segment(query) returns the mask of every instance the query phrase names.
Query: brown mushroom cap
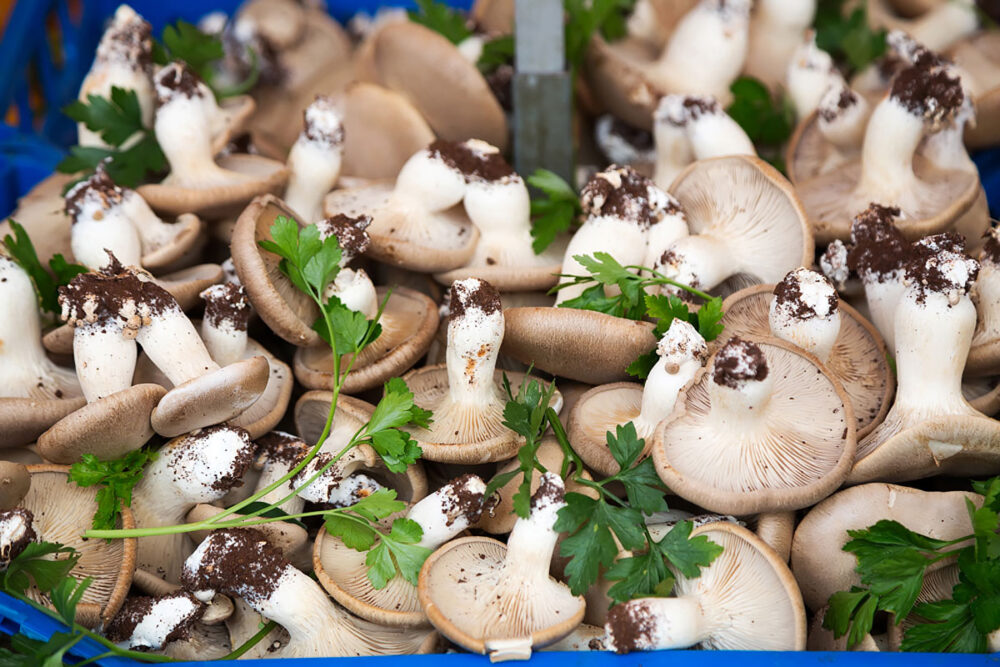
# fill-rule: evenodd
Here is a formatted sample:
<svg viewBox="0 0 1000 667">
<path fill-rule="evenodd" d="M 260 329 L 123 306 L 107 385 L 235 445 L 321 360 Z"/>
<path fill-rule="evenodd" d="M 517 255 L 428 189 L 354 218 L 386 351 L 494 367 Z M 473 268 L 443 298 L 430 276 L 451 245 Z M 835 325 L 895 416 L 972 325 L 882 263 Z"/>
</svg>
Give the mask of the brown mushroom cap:
<svg viewBox="0 0 1000 667">
<path fill-rule="evenodd" d="M 652 454 L 659 476 L 673 492 L 713 512 L 744 514 L 804 508 L 825 497 L 842 484 L 853 461 L 856 444 L 853 413 L 846 393 L 815 357 L 779 339 L 754 339 L 766 359 L 768 376 L 773 378 L 773 392 L 751 425 L 730 423 L 714 414 L 709 388 L 718 352 L 679 396 L 676 411 L 658 426 L 653 437 Z"/>
<path fill-rule="evenodd" d="M 615 430 L 616 425 L 628 423 L 638 417 L 641 410 L 643 385 L 632 382 L 621 382 L 596 386 L 581 396 L 569 417 L 567 433 L 574 450 L 588 467 L 601 476 L 610 476 L 620 471 L 620 466 L 613 457 L 607 444 L 606 433 Z"/>
<path fill-rule="evenodd" d="M 862 438 L 883 420 L 891 405 L 895 386 L 895 376 L 889 367 L 885 342 L 873 325 L 848 304 L 840 299 L 841 329 L 830 355 L 824 364 L 830 375 L 840 383 L 850 400 L 856 420 L 857 438 Z M 732 335 L 755 337 L 770 336 L 769 311 L 774 285 L 757 285 L 740 291 L 727 298 L 723 304 L 723 336 L 726 340 Z"/>
<path fill-rule="evenodd" d="M 438 324 L 437 306 L 428 296 L 404 287 L 398 287 L 393 290 L 380 319 L 382 331 L 379 337 L 359 354 L 341 390 L 346 393 L 357 393 L 379 386 L 389 379 L 400 375 L 414 365 L 425 353 L 433 340 Z M 297 348 L 294 360 L 295 376 L 308 389 L 326 389 L 333 385 L 333 358 L 329 345 L 324 344 Z M 388 293 L 388 288 L 380 287 L 376 290 L 380 304 Z M 344 355 L 340 368 L 345 368 L 350 355 Z"/>
<path fill-rule="evenodd" d="M 789 141 L 785 154 L 789 180 L 796 186 L 849 161 L 860 157 L 860 146 L 855 150 L 845 151 L 828 141 L 819 128 L 819 111 L 814 111 L 798 123 Z"/>
<path fill-rule="evenodd" d="M 488 33 L 511 34 L 514 29 L 514 11 L 515 4 L 514 0 L 476 0 L 470 11 L 471 19 L 482 31 Z"/>
<path fill-rule="evenodd" d="M 436 135 L 415 107 L 400 93 L 367 82 L 355 82 L 349 85 L 342 98 L 344 135 L 343 174 L 369 179 L 393 179 L 411 155 L 434 141 Z"/>
<path fill-rule="evenodd" d="M 374 45 L 374 61 L 379 83 L 406 96 L 420 112 L 437 135 L 444 140 L 455 141 L 479 138 L 505 151 L 508 141 L 506 116 L 487 83 L 474 64 L 469 62 L 448 39 L 433 30 L 413 22 L 399 22 L 386 26 L 377 33 Z"/>
<path fill-rule="evenodd" d="M 96 488 L 83 488 L 68 482 L 68 467 L 53 465 L 36 465 L 27 467 L 31 477 L 30 488 L 20 505 L 33 512 L 35 529 L 41 540 L 58 543 L 73 548 L 82 556 L 71 574 L 79 578 L 90 577 L 92 581 L 85 591 L 77 608 L 76 620 L 84 626 L 93 627 L 109 621 L 124 603 L 136 565 L 136 542 L 134 538 L 111 540 L 84 539 L 80 534 L 92 524 L 93 517 L 98 508 L 95 498 Z M 123 506 L 118 528 L 133 529 L 135 525 L 130 509 Z M 28 590 L 28 596 L 37 601 L 43 600 L 34 588 Z"/>
<path fill-rule="evenodd" d="M 628 379 L 626 368 L 639 356 L 654 348 L 656 341 L 651 323 L 620 318 L 596 312 L 566 308 L 540 307 L 519 307 L 504 309 L 505 331 L 502 347 L 503 353 L 549 373 L 591 384 L 601 384 Z"/>
<path fill-rule="evenodd" d="M 788 562 L 790 556 L 791 544 L 796 522 L 795 512 L 789 511 L 769 512 L 758 514 L 755 519 L 754 533 L 773 549 L 784 562 Z"/>
<path fill-rule="evenodd" d="M 1000 144 L 1000 37 L 995 30 L 985 30 L 961 41 L 948 53 L 956 63 L 975 83 L 977 91 L 973 99 L 976 109 L 976 124 L 966 126 L 965 141 L 969 147 L 975 149 L 993 146 Z"/>
<path fill-rule="evenodd" d="M 572 631 L 583 619 L 585 605 L 582 597 L 574 597 L 566 586 L 550 578 L 544 589 L 518 598 L 518 605 L 505 614 L 497 614 L 502 610 L 488 607 L 483 601 L 501 597 L 503 565 L 507 552 L 506 544 L 488 537 L 466 537 L 450 541 L 434 552 L 425 562 L 420 575 L 418 590 L 420 601 L 428 618 L 441 634 L 468 650 L 483 654 L 496 649 L 490 646 L 491 641 L 515 638 L 530 638 L 530 647 L 540 647 L 557 641 Z"/>
<path fill-rule="evenodd" d="M 154 430 L 162 436 L 175 437 L 203 427 L 221 423 L 238 416 L 258 400 L 266 388 L 271 371 L 270 365 L 264 356 L 255 356 L 228 365 L 188 381 L 168 391 L 153 410 L 150 420 Z"/>
<path fill-rule="evenodd" d="M 1000 381 L 996 378 L 963 378 L 962 387 L 963 395 L 972 407 L 978 411 L 988 416 L 992 416 L 1000 411 Z"/>
<path fill-rule="evenodd" d="M 144 445 L 155 434 L 150 422 L 151 414 L 167 391 L 157 384 L 139 384 L 86 405 L 64 417 L 39 436 L 37 442 L 40 454 L 48 461 L 69 464 L 78 462 L 84 454 L 93 454 L 103 460 L 115 459 Z"/>
<path fill-rule="evenodd" d="M 928 492 L 891 484 L 873 483 L 845 489 L 824 500 L 811 509 L 800 522 L 794 534 L 791 555 L 791 566 L 802 592 L 806 604 L 813 610 L 825 606 L 831 594 L 862 584 L 855 570 L 857 562 L 854 555 L 841 550 L 849 539 L 847 531 L 864 529 L 883 519 L 897 521 L 910 530 L 936 539 L 951 540 L 973 533 L 965 501 L 982 502 L 981 496 L 968 492 Z"/>
<path fill-rule="evenodd" d="M 176 222 L 172 223 L 174 235 L 167 242 L 144 253 L 141 259 L 142 266 L 150 271 L 159 271 L 169 267 L 175 263 L 194 248 L 201 240 L 200 236 L 203 229 L 202 221 L 196 216 L 192 214 L 183 214 L 178 217 Z"/>
<path fill-rule="evenodd" d="M 45 399 L 0 397 L 0 447 L 19 447 L 34 442 L 37 438 L 54 424 L 63 418 L 86 405 L 85 397 L 79 396 L 73 398 L 59 399 Z"/>
<path fill-rule="evenodd" d="M 18 221 L 29 234 L 38 256 L 44 266 L 54 254 L 61 254 L 69 261 L 74 261 L 71 245 L 71 221 L 64 211 L 65 202 L 62 193 L 63 188 L 75 178 L 73 175 L 56 172 L 41 181 L 18 200 L 18 206 L 8 219 Z M 10 224 L 6 219 L 0 222 L 0 238 L 11 233 Z"/>
<path fill-rule="evenodd" d="M 659 99 L 668 92 L 649 79 L 644 69 L 660 55 L 650 45 L 639 39 L 626 39 L 610 44 L 598 33 L 590 41 L 583 70 L 587 84 L 613 115 L 624 120 L 631 125 L 649 131 L 653 122 L 653 115 Z"/>
<path fill-rule="evenodd" d="M 246 179 L 229 184 L 199 189 L 179 186 L 168 183 L 149 184 L 138 186 L 137 191 L 155 210 L 174 215 L 191 212 L 207 218 L 222 217 L 239 210 L 249 201 L 260 194 L 277 192 L 287 181 L 289 172 L 285 164 L 258 155 L 232 154 L 218 157 L 218 164 L 225 169 L 243 175 Z"/>
<path fill-rule="evenodd" d="M 0 461 L 0 510 L 8 510 L 18 505 L 28 492 L 30 485 L 30 474 L 24 464 L 7 461 Z"/>
</svg>

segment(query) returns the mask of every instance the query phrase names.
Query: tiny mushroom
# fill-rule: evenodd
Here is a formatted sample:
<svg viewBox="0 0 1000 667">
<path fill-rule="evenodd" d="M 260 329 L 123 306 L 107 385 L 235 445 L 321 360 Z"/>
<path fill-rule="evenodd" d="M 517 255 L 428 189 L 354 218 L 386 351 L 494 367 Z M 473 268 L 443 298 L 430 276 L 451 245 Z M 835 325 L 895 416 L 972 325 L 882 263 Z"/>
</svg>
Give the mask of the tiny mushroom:
<svg viewBox="0 0 1000 667">
<path fill-rule="evenodd" d="M 323 199 L 336 183 L 341 171 L 345 134 L 340 113 L 332 98 L 319 96 L 304 112 L 304 127 L 288 155 L 289 178 L 284 200 L 291 209 L 299 213 L 305 223 L 315 221 L 323 217 Z"/>
<path fill-rule="evenodd" d="M 253 610 L 284 627 L 289 635 L 288 642 L 267 656 L 273 658 L 319 657 L 340 657 L 370 655 L 397 655 L 429 652 L 435 644 L 436 634 L 423 629 L 387 628 L 352 616 L 335 605 L 320 585 L 288 562 L 277 548 L 270 545 L 262 533 L 254 529 L 213 531 L 184 563 L 183 584 L 201 601 L 209 601 L 218 593 L 237 595 Z"/>
<path fill-rule="evenodd" d="M 723 521 L 705 524 L 692 531 L 692 536 L 703 535 L 724 548 L 722 553 L 693 580 L 677 573 L 674 597 L 652 597 L 638 598 L 611 608 L 606 625 L 609 648 L 619 653 L 641 650 L 676 649 L 696 646 L 712 650 L 751 650 L 796 651 L 806 649 L 806 615 L 799 587 L 787 566 L 773 550 L 751 532 L 733 523 Z"/>
<path fill-rule="evenodd" d="M 533 648 L 553 643 L 571 633 L 582 621 L 585 609 L 584 598 L 573 596 L 566 585 L 550 577 L 549 568 L 558 535 L 553 529 L 558 510 L 565 506 L 563 481 L 555 473 L 544 473 L 541 484 L 531 498 L 530 517 L 518 519 L 506 544 L 487 537 L 465 537 L 448 542 L 429 557 L 421 570 L 418 588 L 420 602 L 430 622 L 446 637 L 469 651 L 490 655 L 491 660 L 527 659 Z"/>
<path fill-rule="evenodd" d="M 577 402 L 569 417 L 567 432 L 573 448 L 590 469 L 602 476 L 614 475 L 620 467 L 611 454 L 604 434 L 614 431 L 617 425 L 633 422 L 638 436 L 651 445 L 653 432 L 660 421 L 672 413 L 679 394 L 703 366 L 708 356 L 708 347 L 696 329 L 686 321 L 674 319 L 669 328 L 656 346 L 657 362 L 649 373 L 643 386 L 633 383 L 619 383 L 597 386 L 586 392 Z"/>
<path fill-rule="evenodd" d="M 709 510 L 740 515 L 805 508 L 823 498 L 843 483 L 853 461 L 856 446 L 855 421 L 850 402 L 841 386 L 812 355 L 779 339 L 744 340 L 734 336 L 714 354 L 707 369 L 700 370 L 680 399 L 678 408 L 656 428 L 652 445 L 653 460 L 662 481 L 677 494 Z"/>
<path fill-rule="evenodd" d="M 367 553 L 348 548 L 341 539 L 321 530 L 317 536 L 313 553 L 313 566 L 320 583 L 334 599 L 354 614 L 370 621 L 393 627 L 422 627 L 430 624 L 421 607 L 416 586 L 399 576 L 390 580 L 384 588 L 376 589 L 368 577 L 365 561 Z M 468 474 L 451 481 L 410 507 L 405 516 L 421 525 L 423 535 L 418 545 L 433 550 L 457 536 L 480 520 L 484 512 L 486 483 L 474 475 Z"/>
</svg>

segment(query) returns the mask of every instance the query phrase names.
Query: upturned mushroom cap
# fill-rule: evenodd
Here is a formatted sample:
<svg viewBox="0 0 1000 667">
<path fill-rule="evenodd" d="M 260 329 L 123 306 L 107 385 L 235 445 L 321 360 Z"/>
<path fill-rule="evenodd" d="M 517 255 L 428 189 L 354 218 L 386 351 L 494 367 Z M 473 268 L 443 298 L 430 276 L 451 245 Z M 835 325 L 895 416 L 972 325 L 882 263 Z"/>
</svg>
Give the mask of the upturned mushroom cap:
<svg viewBox="0 0 1000 667">
<path fill-rule="evenodd" d="M 61 254 L 69 261 L 73 261 L 71 242 L 71 221 L 65 213 L 62 190 L 74 179 L 73 175 L 56 172 L 41 181 L 19 199 L 17 207 L 9 218 L 19 222 L 29 234 L 38 256 L 44 266 L 54 254 Z M 13 232 L 7 219 L 0 221 L 0 238 Z"/>
<path fill-rule="evenodd" d="M 655 347 L 656 341 L 651 323 L 620 318 L 598 312 L 564 308 L 540 307 L 515 307 L 504 310 L 505 331 L 502 349 L 503 353 L 555 375 L 591 384 L 609 383 L 629 379 L 626 369 L 637 357 Z"/>
<path fill-rule="evenodd" d="M 70 464 L 80 461 L 83 454 L 93 454 L 103 460 L 111 460 L 142 447 L 154 434 L 150 416 L 167 391 L 160 386 L 155 384 L 138 384 L 89 404 L 85 405 L 58 421 L 37 438 L 38 450 L 46 460 L 58 463 Z"/>
<path fill-rule="evenodd" d="M 678 573 L 675 585 L 676 598 L 640 598 L 612 608 L 606 626 L 609 647 L 620 653 L 663 648 L 685 648 L 697 644 L 700 648 L 718 650 L 804 650 L 806 645 L 806 615 L 799 587 L 787 566 L 773 550 L 747 529 L 728 522 L 714 522 L 695 528 L 691 536 L 704 536 L 724 548 L 722 553 L 693 580 Z"/>
<path fill-rule="evenodd" d="M 421 113 L 438 136 L 452 142 L 478 137 L 504 150 L 508 144 L 508 134 L 505 114 L 482 75 L 446 38 L 428 28 L 412 22 L 399 22 L 387 26 L 378 32 L 374 45 L 374 61 L 379 83 L 406 96 Z"/>
<path fill-rule="evenodd" d="M 20 505 L 34 514 L 34 528 L 40 540 L 57 543 L 74 548 L 81 556 L 72 574 L 79 578 L 89 577 L 93 580 L 84 593 L 77 608 L 76 621 L 91 628 L 108 621 L 118 612 L 126 597 L 136 567 L 136 539 L 102 540 L 86 539 L 80 536 L 92 523 L 94 515 L 98 508 L 95 498 L 96 488 L 83 488 L 68 482 L 68 467 L 45 464 L 28 466 L 31 477 L 30 488 Z M 128 507 L 122 507 L 118 528 L 125 529 L 135 528 L 132 512 Z M 37 601 L 43 601 L 34 588 L 28 590 L 28 596 Z"/>
<path fill-rule="evenodd" d="M 661 422 L 654 434 L 652 452 L 659 476 L 675 493 L 711 511 L 735 514 L 800 509 L 822 499 L 843 483 L 853 461 L 856 444 L 853 412 L 845 392 L 815 357 L 779 339 L 732 339 L 712 357 L 709 365 L 682 394 L 673 415 Z"/>
<path fill-rule="evenodd" d="M 888 366 L 886 343 L 871 323 L 843 300 L 838 300 L 841 319 L 840 331 L 830 355 L 824 363 L 831 376 L 841 384 L 851 403 L 856 421 L 857 438 L 865 437 L 883 418 L 890 408 L 895 386 L 895 375 Z M 770 304 L 773 299 L 774 285 L 759 285 L 743 289 L 729 296 L 723 303 L 723 336 L 759 337 L 772 335 L 768 317 Z"/>
<path fill-rule="evenodd" d="M 438 326 L 437 306 L 429 297 L 407 287 L 396 287 L 392 291 L 379 322 L 383 328 L 380 336 L 359 355 L 341 389 L 346 393 L 357 393 L 379 386 L 392 377 L 400 376 L 422 357 L 432 342 Z M 333 385 L 333 359 L 329 346 L 325 344 L 297 348 L 294 363 L 296 379 L 308 389 L 327 389 Z M 380 287 L 375 291 L 380 304 L 389 293 L 388 288 Z M 345 356 L 341 363 L 342 370 L 349 357 Z"/>
<path fill-rule="evenodd" d="M 982 503 L 981 497 L 970 492 L 929 492 L 891 484 L 871 483 L 845 489 L 820 502 L 803 517 L 795 531 L 792 545 L 791 566 L 809 608 L 817 610 L 826 605 L 830 596 L 837 591 L 848 590 L 854 585 L 861 585 L 860 576 L 854 571 L 857 564 L 855 555 L 841 550 L 849 539 L 847 531 L 865 529 L 883 519 L 897 521 L 910 530 L 936 539 L 952 540 L 972 533 L 966 502 Z"/>
</svg>

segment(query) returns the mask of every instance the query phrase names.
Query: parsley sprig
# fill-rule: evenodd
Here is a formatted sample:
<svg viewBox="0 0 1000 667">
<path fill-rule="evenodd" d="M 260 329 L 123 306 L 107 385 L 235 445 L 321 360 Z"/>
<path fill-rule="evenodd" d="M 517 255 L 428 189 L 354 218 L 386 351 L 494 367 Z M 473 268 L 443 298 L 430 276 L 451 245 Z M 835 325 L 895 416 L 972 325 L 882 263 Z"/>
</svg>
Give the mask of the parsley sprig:
<svg viewBox="0 0 1000 667">
<path fill-rule="evenodd" d="M 39 299 L 39 304 L 43 311 L 56 315 L 61 311 L 58 301 L 58 288 L 69 283 L 78 274 L 87 272 L 87 268 L 81 265 L 68 263 L 62 254 L 56 254 L 48 261 L 48 271 L 42 264 L 27 231 L 16 221 L 10 218 L 9 222 L 13 235 L 8 234 L 3 237 L 3 245 L 10 257 L 27 273 L 33 284 Z"/>
<path fill-rule="evenodd" d="M 157 457 L 157 452 L 151 448 L 145 447 L 126 454 L 118 459 L 103 461 L 91 454 L 84 454 L 81 460 L 70 467 L 68 479 L 81 487 L 100 485 L 95 497 L 98 507 L 93 519 L 93 529 L 113 529 L 121 516 L 121 508 L 131 506 L 132 489 L 141 480 L 145 466 Z"/>
<path fill-rule="evenodd" d="M 1000 516 L 1000 476 L 986 481 L 973 481 L 973 489 L 985 497 L 982 506 L 977 508 L 969 499 L 965 500 L 974 533 L 952 540 L 939 540 L 915 533 L 896 521 L 882 520 L 866 529 L 847 531 L 851 538 L 843 548 L 857 557 L 856 569 L 863 585 L 832 594 L 823 624 L 838 637 L 847 635 L 849 647 L 857 645 L 872 628 L 876 611 L 893 613 L 897 625 L 908 617 L 916 623 L 906 630 L 901 648 L 905 651 L 938 652 L 986 652 L 988 635 L 1000 627 Z M 916 604 L 928 568 L 945 560 L 954 560 L 959 570 L 959 582 L 954 586 L 951 599 Z"/>
<path fill-rule="evenodd" d="M 814 24 L 817 46 L 830 54 L 838 62 L 847 67 L 849 74 L 862 69 L 886 53 L 886 30 L 871 30 L 867 18 L 867 9 L 864 1 L 849 12 L 845 12 L 845 0 L 819 0 Z"/>
<path fill-rule="evenodd" d="M 647 267 L 631 265 L 623 266 L 607 252 L 596 252 L 592 255 L 577 255 L 573 257 L 590 273 L 586 276 L 563 274 L 568 280 L 557 285 L 552 291 L 575 285 L 590 285 L 579 296 L 560 303 L 561 307 L 589 310 L 634 320 L 651 319 L 657 321 L 654 333 L 658 338 L 667 331 L 675 318 L 687 321 L 695 327 L 706 341 L 714 340 L 722 331 L 722 299 L 671 279 Z M 686 303 L 676 295 L 648 294 L 647 289 L 654 286 L 670 286 L 691 294 L 705 302 L 693 312 Z M 628 373 L 639 378 L 645 378 L 657 360 L 654 350 L 642 355 L 629 366 Z M 606 287 L 615 287 L 617 293 L 610 296 L 606 294 Z"/>
<path fill-rule="evenodd" d="M 733 96 L 733 100 L 726 111 L 742 128 L 754 144 L 759 154 L 775 167 L 784 173 L 785 167 L 781 149 L 791 136 L 795 126 L 795 116 L 794 107 L 789 96 L 783 93 L 778 97 L 773 96 L 767 86 L 757 79 L 749 76 L 743 76 L 734 81 L 730 87 Z"/>
<path fill-rule="evenodd" d="M 527 178 L 527 183 L 541 192 L 542 196 L 532 198 L 531 205 L 533 249 L 536 254 L 543 252 L 555 239 L 558 234 L 569 230 L 582 211 L 578 195 L 568 183 L 555 173 L 544 169 L 539 169 Z"/>
<path fill-rule="evenodd" d="M 225 57 L 224 45 L 218 36 L 202 32 L 197 26 L 179 19 L 176 23 L 165 27 L 160 40 L 154 41 L 153 60 L 156 64 L 165 65 L 172 61 L 183 61 L 194 70 L 219 99 L 246 93 L 256 85 L 260 73 L 257 54 L 251 47 L 247 47 L 250 60 L 250 71 L 246 79 L 228 87 L 221 86 L 217 81 L 216 64 Z"/>
</svg>

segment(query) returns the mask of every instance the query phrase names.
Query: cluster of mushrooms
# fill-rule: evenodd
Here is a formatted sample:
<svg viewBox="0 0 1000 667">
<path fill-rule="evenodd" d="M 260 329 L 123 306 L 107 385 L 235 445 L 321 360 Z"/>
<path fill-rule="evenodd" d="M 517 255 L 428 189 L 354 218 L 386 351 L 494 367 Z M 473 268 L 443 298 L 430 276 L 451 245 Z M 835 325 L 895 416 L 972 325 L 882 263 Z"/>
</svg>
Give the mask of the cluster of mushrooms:
<svg viewBox="0 0 1000 667">
<path fill-rule="evenodd" d="M 231 18 L 211 14 L 200 25 L 227 45 L 217 77 L 240 80 L 253 46 L 262 75 L 254 94 L 222 101 L 182 62 L 152 66 L 150 25 L 125 4 L 114 14 L 80 94 L 109 95 L 112 86 L 133 89 L 170 167 L 166 176 L 133 189 L 115 183 L 103 166 L 62 193 L 70 177 L 54 174 L 23 199 L 14 217 L 29 231 L 42 260 L 58 252 L 88 268 L 59 291 L 62 323 L 44 327 L 31 279 L 13 259 L 0 253 L 0 549 L 4 565 L 34 539 L 65 544 L 82 554 L 74 576 L 91 578 L 77 618 L 122 646 L 196 661 L 223 657 L 272 620 L 278 625 L 243 658 L 414 654 L 461 648 L 500 659 L 525 658 L 535 650 L 845 649 L 821 623 L 829 595 L 859 583 L 845 532 L 889 519 L 945 541 L 969 533 L 967 478 L 1000 471 L 1000 266 L 1000 240 L 968 149 L 1000 142 L 1000 36 L 980 29 L 973 0 L 868 0 L 868 20 L 890 29 L 888 55 L 848 82 L 811 35 L 813 0 L 637 0 L 624 41 L 593 38 L 577 89 L 581 197 L 580 225 L 537 255 L 532 249 L 530 198 L 524 178 L 507 163 L 510 66 L 484 77 L 473 65 L 486 39 L 512 30 L 513 1 L 479 0 L 471 14 L 477 33 L 459 45 L 393 11 L 351 25 L 351 34 L 307 1 L 250 0 Z M 97 509 L 95 490 L 68 483 L 68 466 L 88 455 L 110 461 L 148 444 L 161 445 L 122 511 L 120 528 L 148 528 L 203 521 L 282 478 L 318 443 L 337 381 L 330 349 L 312 328 L 318 310 L 279 269 L 279 257 L 260 247 L 280 215 L 338 238 L 342 269 L 325 294 L 372 319 L 389 291 L 378 339 L 361 353 L 344 382 L 332 429 L 309 468 L 261 499 L 289 512 L 349 505 L 381 488 L 394 489 L 432 551 L 415 586 L 398 576 L 378 590 L 367 576 L 366 555 L 309 521 L 106 541 L 82 539 Z M 553 436 L 543 440 L 528 519 L 511 512 L 517 479 L 486 498 L 490 478 L 515 468 L 523 439 L 504 425 L 503 377 L 516 387 L 529 371 L 558 386 L 551 403 L 593 479 L 618 472 L 604 434 L 632 421 L 669 493 L 670 513 L 645 517 L 654 537 L 686 518 L 724 551 L 694 579 L 679 573 L 673 595 L 610 605 L 603 577 L 584 597 L 570 594 L 554 524 L 567 492 L 594 493 L 558 476 L 564 454 Z M 597 252 L 724 298 L 723 334 L 709 342 L 687 321 L 675 320 L 658 340 L 652 324 L 564 306 L 583 286 L 550 292 L 564 274 L 587 274 L 575 257 Z M 369 419 L 386 380 L 400 376 L 434 420 L 429 428 L 408 427 L 424 454 L 403 473 L 390 472 L 367 444 L 354 448 L 311 485 L 300 486 Z M 756 156 L 754 144 L 725 111 L 731 82 L 745 72 L 790 95 L 800 122 L 787 150 L 787 177 Z M 945 560 L 926 578 L 920 601 L 948 598 L 958 569 Z M 898 650 L 905 621 L 864 639 L 862 650 Z M 625 373 L 631 361 L 655 348 L 658 361 L 642 383 Z M 100 136 L 81 125 L 80 145 L 103 146 Z M 655 287 L 692 302 L 687 291 Z"/>
</svg>

